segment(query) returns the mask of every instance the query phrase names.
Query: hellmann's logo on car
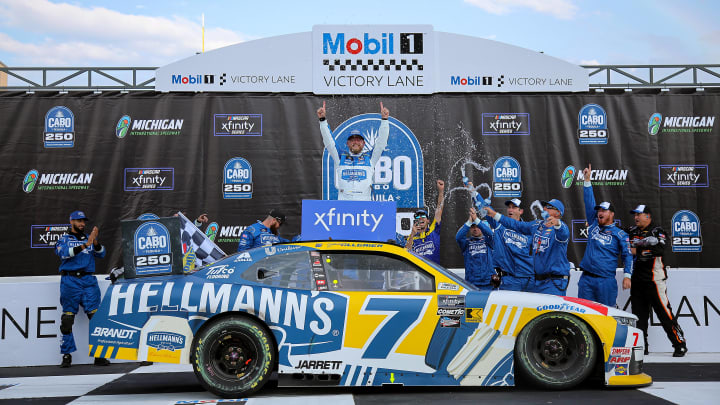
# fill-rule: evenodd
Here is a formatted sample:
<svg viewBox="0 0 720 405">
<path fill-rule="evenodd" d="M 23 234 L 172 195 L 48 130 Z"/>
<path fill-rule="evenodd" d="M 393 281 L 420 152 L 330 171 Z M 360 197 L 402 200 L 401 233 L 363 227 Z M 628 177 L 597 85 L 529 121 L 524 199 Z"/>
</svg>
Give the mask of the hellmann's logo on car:
<svg viewBox="0 0 720 405">
<path fill-rule="evenodd" d="M 185 347 L 185 336 L 176 333 L 166 332 L 150 332 L 147 337 L 147 346 L 155 348 L 159 350 L 166 350 L 173 351 L 181 349 Z"/>
</svg>

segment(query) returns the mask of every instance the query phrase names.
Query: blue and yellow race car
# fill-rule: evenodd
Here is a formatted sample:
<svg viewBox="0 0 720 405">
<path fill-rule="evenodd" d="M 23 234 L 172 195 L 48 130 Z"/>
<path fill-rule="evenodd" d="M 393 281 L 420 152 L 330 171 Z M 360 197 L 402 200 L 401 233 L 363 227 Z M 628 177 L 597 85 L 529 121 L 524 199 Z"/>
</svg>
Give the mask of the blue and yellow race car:
<svg viewBox="0 0 720 405">
<path fill-rule="evenodd" d="M 170 363 L 191 363 L 202 386 L 221 397 L 243 397 L 258 391 L 276 370 L 279 386 L 379 386 L 389 384 L 419 386 L 513 386 L 517 379 L 550 389 L 565 389 L 577 385 L 595 373 L 603 375 L 607 386 L 645 386 L 653 381 L 642 372 L 644 348 L 641 331 L 634 327 L 636 318 L 630 313 L 578 298 L 503 291 L 478 291 L 448 270 L 389 243 L 324 241 L 281 244 L 234 254 L 189 274 L 160 276 L 122 280 L 110 286 L 90 326 L 90 356 Z"/>
</svg>

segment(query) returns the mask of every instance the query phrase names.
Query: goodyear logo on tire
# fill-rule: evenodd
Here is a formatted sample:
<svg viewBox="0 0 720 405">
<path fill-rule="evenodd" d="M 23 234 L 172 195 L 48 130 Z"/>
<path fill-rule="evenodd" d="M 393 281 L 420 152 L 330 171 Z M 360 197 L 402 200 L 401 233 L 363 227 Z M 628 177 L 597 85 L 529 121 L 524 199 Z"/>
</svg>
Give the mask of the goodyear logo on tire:
<svg viewBox="0 0 720 405">
<path fill-rule="evenodd" d="M 39 171 L 33 169 L 28 172 L 24 178 L 23 185 L 22 187 L 24 192 L 29 193 L 33 191 L 37 183 L 39 176 Z"/>
<path fill-rule="evenodd" d="M 134 263 L 137 276 L 172 273 L 172 259 L 170 239 L 170 234 L 167 228 L 159 222 L 153 221 L 149 221 L 141 225 L 136 229 L 133 240 L 134 250 Z"/>
</svg>

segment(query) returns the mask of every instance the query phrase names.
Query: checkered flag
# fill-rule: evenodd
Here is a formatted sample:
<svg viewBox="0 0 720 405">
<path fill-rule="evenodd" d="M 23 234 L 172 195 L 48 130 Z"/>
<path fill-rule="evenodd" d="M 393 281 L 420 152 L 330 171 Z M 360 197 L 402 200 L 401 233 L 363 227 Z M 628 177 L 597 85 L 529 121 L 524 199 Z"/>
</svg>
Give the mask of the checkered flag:
<svg viewBox="0 0 720 405">
<path fill-rule="evenodd" d="M 206 234 L 197 228 L 192 221 L 188 220 L 180 211 L 176 214 L 181 220 L 182 224 L 181 231 L 181 239 L 184 255 L 190 248 L 195 254 L 195 267 L 200 267 L 214 262 L 227 255 L 214 243 L 208 238 Z"/>
</svg>

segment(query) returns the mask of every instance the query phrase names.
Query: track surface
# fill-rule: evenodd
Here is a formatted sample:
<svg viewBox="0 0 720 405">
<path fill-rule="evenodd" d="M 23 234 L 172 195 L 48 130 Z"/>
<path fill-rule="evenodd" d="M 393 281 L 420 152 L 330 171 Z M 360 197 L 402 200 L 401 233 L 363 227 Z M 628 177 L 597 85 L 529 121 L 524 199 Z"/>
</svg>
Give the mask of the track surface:
<svg viewBox="0 0 720 405">
<path fill-rule="evenodd" d="M 675 359 L 664 353 L 646 356 L 645 371 L 653 377 L 654 385 L 640 389 L 609 389 L 587 384 L 573 390 L 559 392 L 517 388 L 448 388 L 424 387 L 420 388 L 402 387 L 368 388 L 279 388 L 271 381 L 259 394 L 245 401 L 247 405 L 301 404 L 306 405 L 371 405 L 433 403 L 473 404 L 484 403 L 525 404 L 617 404 L 621 403 L 642 404 L 714 404 L 720 396 L 720 354 L 690 354 L 682 359 Z M 104 367 L 97 367 L 89 365 L 75 365 L 67 370 L 54 366 L 6 368 L 0 369 L 0 404 L 155 404 L 170 405 L 182 401 L 219 401 L 218 398 L 202 389 L 190 367 L 158 364 L 143 367 L 137 363 L 119 363 Z"/>
</svg>

